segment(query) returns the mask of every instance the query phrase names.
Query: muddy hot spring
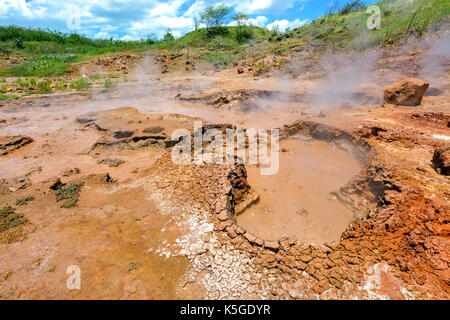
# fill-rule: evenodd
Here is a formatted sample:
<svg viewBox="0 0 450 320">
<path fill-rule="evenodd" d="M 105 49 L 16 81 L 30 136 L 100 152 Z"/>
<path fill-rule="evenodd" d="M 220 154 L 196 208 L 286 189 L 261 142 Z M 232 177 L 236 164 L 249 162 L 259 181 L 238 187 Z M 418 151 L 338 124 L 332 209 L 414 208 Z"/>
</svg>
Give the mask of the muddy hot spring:
<svg viewBox="0 0 450 320">
<path fill-rule="evenodd" d="M 315 244 L 337 241 L 355 216 L 355 212 L 343 204 L 333 193 L 349 182 L 363 167 L 363 161 L 355 156 L 351 144 L 346 141 L 324 141 L 328 139 L 315 139 L 307 134 L 294 134 L 280 141 L 279 170 L 275 175 L 261 175 L 259 168 L 255 166 L 247 166 L 248 181 L 252 188 L 259 196 L 258 200 L 241 212 L 236 214 L 236 223 L 241 226 L 259 238 L 267 240 L 277 240 L 283 237 L 288 237 Z"/>
</svg>

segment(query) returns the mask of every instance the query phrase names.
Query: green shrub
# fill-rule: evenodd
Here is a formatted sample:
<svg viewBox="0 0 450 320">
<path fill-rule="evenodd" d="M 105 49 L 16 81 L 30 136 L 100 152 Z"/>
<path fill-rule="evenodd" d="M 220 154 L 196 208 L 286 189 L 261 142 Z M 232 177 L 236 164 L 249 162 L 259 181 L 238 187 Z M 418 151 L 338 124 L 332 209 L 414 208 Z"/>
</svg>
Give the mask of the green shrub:
<svg viewBox="0 0 450 320">
<path fill-rule="evenodd" d="M 16 205 L 21 206 L 27 205 L 29 201 L 30 202 L 33 201 L 35 199 L 34 196 L 29 196 L 21 199 L 17 199 L 16 201 Z"/>
<path fill-rule="evenodd" d="M 37 84 L 39 91 L 40 91 L 44 93 L 49 92 L 51 92 L 51 80 L 49 79 L 41 81 Z"/>
<path fill-rule="evenodd" d="M 20 97 L 16 95 L 0 95 L 0 102 L 1 100 L 14 99 L 19 99 Z"/>
<path fill-rule="evenodd" d="M 206 55 L 202 58 L 204 59 L 215 66 L 216 67 L 226 66 L 230 64 L 232 59 L 231 59 L 230 55 L 226 54 L 221 54 L 211 53 Z"/>
<path fill-rule="evenodd" d="M 10 70 L 11 74 L 15 76 L 38 76 L 42 77 L 51 76 L 61 75 L 68 70 L 68 63 L 74 62 L 79 58 L 78 55 L 70 54 L 58 54 L 56 55 L 44 55 L 38 58 L 32 59 L 16 66 L 12 67 Z"/>
<path fill-rule="evenodd" d="M 354 0 L 346 3 L 344 7 L 339 11 L 339 14 L 344 15 L 346 15 L 352 12 L 363 10 L 366 6 L 362 1 L 358 0 Z"/>
<path fill-rule="evenodd" d="M 0 232 L 2 232 L 10 228 L 15 227 L 16 227 L 27 222 L 27 218 L 26 220 L 23 216 L 24 215 L 16 214 L 14 209 L 9 206 L 7 206 L 0 210 Z"/>
<path fill-rule="evenodd" d="M 83 77 L 80 77 L 78 80 L 73 83 L 72 84 L 72 88 L 75 88 L 77 90 L 83 90 L 88 89 L 91 85 L 91 83 Z"/>
<path fill-rule="evenodd" d="M 78 201 L 78 199 L 82 186 L 84 185 L 83 182 L 79 182 L 81 183 L 73 183 L 67 186 L 62 186 L 55 191 L 55 195 L 57 203 L 58 202 L 64 200 L 66 200 L 62 205 L 63 208 L 68 208 L 75 207 Z"/>
</svg>

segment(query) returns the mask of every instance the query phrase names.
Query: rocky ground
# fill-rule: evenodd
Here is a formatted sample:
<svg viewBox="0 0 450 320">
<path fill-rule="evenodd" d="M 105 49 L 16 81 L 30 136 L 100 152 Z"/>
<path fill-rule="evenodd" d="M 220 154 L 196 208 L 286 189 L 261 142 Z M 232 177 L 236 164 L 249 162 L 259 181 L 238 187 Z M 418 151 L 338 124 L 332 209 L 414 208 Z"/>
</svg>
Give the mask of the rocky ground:
<svg viewBox="0 0 450 320">
<path fill-rule="evenodd" d="M 418 103 L 409 103 L 419 91 L 414 91 L 416 82 L 390 90 L 383 98 L 383 89 L 397 80 L 420 75 L 426 51 L 402 50 L 396 48 L 376 55 L 376 66 L 370 77 L 357 79 L 358 86 L 328 87 L 331 71 L 302 73 L 318 67 L 318 61 L 306 63 L 303 71 L 295 67 L 296 56 L 288 57 L 295 63 L 257 76 L 243 63 L 223 71 L 201 71 L 193 65 L 174 72 L 166 55 L 129 72 L 131 81 L 110 90 L 35 96 L 0 103 L 0 297 L 4 299 L 26 298 L 37 299 L 224 299 L 228 298 L 247 299 L 448 299 L 450 295 L 449 184 L 449 126 L 450 110 L 448 69 L 438 78 L 433 78 L 425 95 Z M 318 141 L 345 152 L 361 165 L 355 176 L 331 193 L 330 197 L 346 206 L 353 214 L 337 241 L 310 242 L 300 236 L 267 239 L 249 231 L 237 223 L 236 214 L 244 214 L 265 194 L 254 195 L 265 186 L 251 184 L 248 174 L 253 169 L 250 165 L 202 164 L 177 164 L 172 161 L 172 151 L 178 140 L 171 136 L 177 128 L 192 131 L 196 119 L 219 131 L 234 126 L 241 128 L 279 128 L 282 140 Z M 116 59 L 102 58 L 92 62 L 92 68 L 106 66 L 124 73 L 122 62 L 141 58 L 116 55 Z M 81 290 L 67 289 L 67 267 L 77 265 L 81 271 Z M 405 100 L 405 94 L 408 106 L 397 105 Z M 330 96 L 330 103 L 321 99 Z"/>
</svg>

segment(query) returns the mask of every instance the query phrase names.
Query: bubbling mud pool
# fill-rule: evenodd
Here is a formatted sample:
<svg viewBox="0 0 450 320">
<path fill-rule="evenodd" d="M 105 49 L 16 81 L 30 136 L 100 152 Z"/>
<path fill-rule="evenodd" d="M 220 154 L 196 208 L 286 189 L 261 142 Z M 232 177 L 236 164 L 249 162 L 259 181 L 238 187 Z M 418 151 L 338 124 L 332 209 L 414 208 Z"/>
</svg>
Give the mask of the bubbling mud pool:
<svg viewBox="0 0 450 320">
<path fill-rule="evenodd" d="M 266 240 L 277 240 L 286 236 L 310 243 L 320 243 L 337 241 L 350 223 L 355 213 L 346 207 L 330 193 L 337 190 L 344 185 L 362 169 L 360 163 L 346 152 L 325 142 L 312 139 L 290 137 L 292 138 L 280 141 L 280 162 L 278 174 L 270 176 L 260 175 L 260 170 L 255 166 L 248 166 L 247 171 L 249 184 L 259 195 L 259 200 L 236 217 L 237 224 L 259 237 Z"/>
</svg>

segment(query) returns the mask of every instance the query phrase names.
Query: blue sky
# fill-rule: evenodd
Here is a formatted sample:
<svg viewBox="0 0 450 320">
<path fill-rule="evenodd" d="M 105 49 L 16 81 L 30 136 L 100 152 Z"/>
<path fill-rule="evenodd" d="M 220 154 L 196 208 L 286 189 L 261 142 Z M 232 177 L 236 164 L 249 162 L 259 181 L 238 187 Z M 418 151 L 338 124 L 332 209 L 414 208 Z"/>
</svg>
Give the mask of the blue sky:
<svg viewBox="0 0 450 320">
<path fill-rule="evenodd" d="M 68 1 L 51 0 L 0 0 L 0 25 L 15 25 L 38 28 L 48 28 L 65 32 L 76 32 L 94 38 L 107 38 L 112 37 L 116 39 L 129 40 L 145 39 L 150 33 L 159 38 L 164 34 L 169 26 L 174 35 L 178 37 L 194 29 L 194 18 L 198 17 L 204 8 L 209 5 L 224 5 L 231 8 L 232 12 L 239 11 L 245 12 L 249 15 L 251 24 L 271 29 L 276 24 L 282 30 L 289 28 L 294 28 L 311 21 L 325 13 L 332 0 L 229 0 L 225 1 L 193 0 L 75 0 Z M 376 1 L 366 0 L 365 3 L 370 4 Z M 342 5 L 346 0 L 338 0 Z"/>
</svg>

